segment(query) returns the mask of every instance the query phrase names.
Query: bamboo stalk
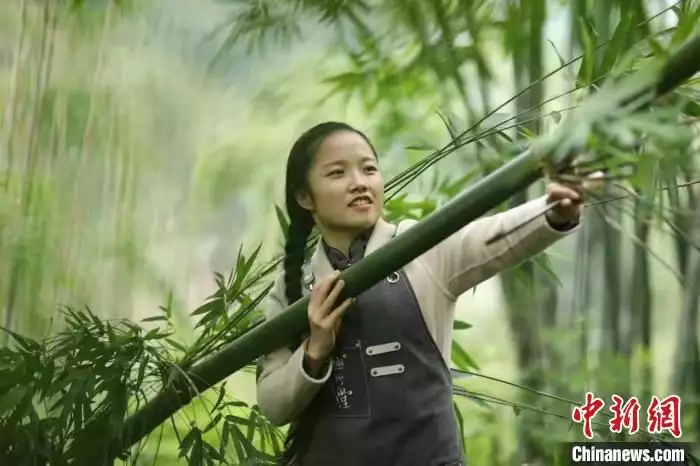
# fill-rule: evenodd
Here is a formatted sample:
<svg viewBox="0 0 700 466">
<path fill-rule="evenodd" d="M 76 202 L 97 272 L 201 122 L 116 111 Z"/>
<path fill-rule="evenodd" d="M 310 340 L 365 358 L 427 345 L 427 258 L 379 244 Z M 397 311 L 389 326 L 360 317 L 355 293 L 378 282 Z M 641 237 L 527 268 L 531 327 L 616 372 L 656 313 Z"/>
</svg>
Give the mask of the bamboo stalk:
<svg viewBox="0 0 700 466">
<path fill-rule="evenodd" d="M 50 74 L 53 49 L 51 42 L 53 38 L 53 28 L 55 24 L 53 20 L 53 15 L 57 14 L 56 7 L 51 8 L 52 2 L 48 1 L 44 4 L 41 45 L 39 52 L 39 65 L 34 83 L 33 103 L 29 129 L 24 156 L 22 171 L 24 178 L 20 190 L 21 227 L 24 232 L 28 231 L 33 227 L 30 212 L 32 208 L 32 198 L 34 187 L 35 168 L 39 154 L 37 152 L 37 142 L 41 125 L 40 116 L 42 95 L 45 89 Z M 5 319 L 4 324 L 6 328 L 12 329 L 14 324 L 15 308 L 21 292 L 21 281 L 26 269 L 23 246 L 15 251 L 9 275 L 10 279 L 5 305 Z"/>
<path fill-rule="evenodd" d="M 20 23 L 17 41 L 13 56 L 12 72 L 10 77 L 9 90 L 5 113 L 5 125 L 2 131 L 3 135 L 2 140 L 6 141 L 8 182 L 5 186 L 5 191 L 8 191 L 10 184 L 10 178 L 13 171 L 13 151 L 14 145 L 13 140 L 14 128 L 18 104 L 19 100 L 18 96 L 19 92 L 19 75 L 23 60 L 24 47 L 26 36 L 28 9 L 27 0 L 21 0 L 20 9 Z"/>
<path fill-rule="evenodd" d="M 571 163 L 570 156 L 556 156 L 562 153 L 561 140 L 570 126 L 562 125 L 554 137 L 538 147 L 550 149 L 545 152 L 529 149 L 476 183 L 446 205 L 340 274 L 346 284 L 340 300 L 360 294 L 394 271 L 399 269 L 460 229 L 536 181 L 543 175 L 543 160 L 563 168 Z M 105 443 L 87 439 L 73 442 L 69 453 L 74 465 L 93 465 L 107 462 L 142 439 L 197 396 L 261 356 L 283 346 L 307 327 L 308 296 L 295 302 L 277 316 L 254 328 L 227 346 L 198 363 L 183 375 L 174 368 L 173 379 L 161 393 L 126 420 L 119 434 L 105 447 Z M 647 76 L 649 80 L 636 89 L 650 99 L 669 91 L 691 77 L 700 67 L 700 35 L 688 43 L 669 59 L 666 66 Z M 109 418 L 94 420 L 83 432 L 95 432 L 102 428 L 108 428 Z M 636 102 L 641 106 L 650 100 Z M 573 123 L 581 124 L 581 116 Z M 563 151 L 570 154 L 570 147 Z"/>
<path fill-rule="evenodd" d="M 80 213 L 83 209 L 81 191 L 86 186 L 81 181 L 86 179 L 86 173 L 92 160 L 91 154 L 92 150 L 92 135 L 96 113 L 96 103 L 100 80 L 103 73 L 105 46 L 111 23 L 112 13 L 114 6 L 114 0 L 109 0 L 105 8 L 104 17 L 100 31 L 100 39 L 97 54 L 97 61 L 93 73 L 90 88 L 90 96 L 87 117 L 83 134 L 81 150 L 76 169 L 76 177 L 77 181 L 73 183 L 69 214 L 71 232 L 69 238 L 78 238 L 81 221 Z M 67 249 L 66 266 L 81 269 L 81 259 L 84 242 L 74 240 L 69 242 Z M 75 291 L 74 279 L 71 279 L 68 288 L 71 293 Z"/>
<path fill-rule="evenodd" d="M 5 143 L 6 158 L 5 167 L 0 166 L 0 172 L 4 169 L 7 175 L 3 188 L 5 197 L 11 192 L 10 188 L 13 183 L 15 169 L 13 165 L 15 122 L 17 118 L 19 103 L 19 74 L 22 67 L 24 48 L 27 33 L 28 9 L 27 0 L 22 0 L 20 6 L 20 26 L 16 45 L 13 56 L 12 71 L 9 86 L 8 97 L 4 114 L 4 127 L 0 129 L 0 142 Z M 0 227 L 0 258 L 3 258 L 6 230 Z M 8 311 L 3 311 L 0 315 L 6 324 L 12 319 Z M 8 273 L 5 266 L 0 266 L 0 272 L 4 275 Z M 4 290 L 3 283 L 0 283 L 0 296 L 3 296 Z M 6 345 L 9 341 L 9 334 L 2 339 Z M 11 246 L 8 252 L 12 253 Z"/>
</svg>

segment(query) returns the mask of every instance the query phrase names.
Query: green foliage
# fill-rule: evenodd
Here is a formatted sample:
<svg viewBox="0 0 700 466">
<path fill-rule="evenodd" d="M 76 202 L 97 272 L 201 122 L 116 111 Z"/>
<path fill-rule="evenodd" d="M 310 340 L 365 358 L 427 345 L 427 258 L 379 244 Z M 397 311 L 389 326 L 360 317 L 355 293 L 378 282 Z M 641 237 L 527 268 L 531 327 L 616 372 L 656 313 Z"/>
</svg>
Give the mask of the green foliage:
<svg viewBox="0 0 700 466">
<path fill-rule="evenodd" d="M 1 387 L 3 412 L 1 427 L 2 439 L 0 453 L 3 463 L 11 464 L 48 463 L 57 465 L 68 464 L 65 457 L 68 445 L 94 442 L 95 431 L 85 431 L 84 427 L 89 420 L 100 419 L 101 435 L 114 435 L 118 433 L 129 410 L 137 408 L 146 395 L 143 391 L 145 382 L 150 379 L 161 380 L 169 371 L 172 364 L 160 341 L 170 335 L 157 329 L 148 331 L 128 321 L 114 322 L 100 320 L 87 307 L 84 311 L 67 308 L 65 312 L 67 328 L 56 335 L 39 342 L 8 331 L 17 343 L 16 351 L 6 347 L 2 349 L 3 382 Z"/>
<path fill-rule="evenodd" d="M 84 311 L 68 308 L 64 310 L 67 327 L 55 336 L 36 341 L 8 331 L 16 341 L 18 349 L 3 348 L 0 367 L 4 374 L 0 387 L 1 425 L 0 459 L 4 463 L 18 464 L 27 461 L 65 465 L 70 452 L 89 451 L 95 447 L 94 436 L 119 437 L 126 416 L 140 408 L 151 392 L 170 385 L 201 353 L 213 351 L 223 342 L 252 325 L 250 319 L 258 304 L 245 293 L 252 288 L 248 274 L 255 260 L 254 254 L 249 259 L 239 255 L 238 267 L 228 280 L 217 274 L 218 290 L 206 304 L 193 312 L 192 316 L 202 316 L 196 327 L 201 327 L 200 338 L 188 347 L 174 339 L 172 316 L 172 294 L 161 308 L 161 314 L 143 319 L 142 324 L 162 324 L 149 330 L 128 321 L 111 322 L 99 319 L 88 307 Z M 279 452 L 281 433 L 261 416 L 258 410 L 230 397 L 222 384 L 213 406 L 206 411 L 212 419 L 204 426 L 193 425 L 180 443 L 181 456 L 186 456 L 190 464 L 208 464 L 232 456 L 241 462 L 248 460 L 273 464 L 273 458 L 263 451 Z M 206 434 L 216 428 L 221 430 L 220 445 L 215 448 Z"/>
</svg>

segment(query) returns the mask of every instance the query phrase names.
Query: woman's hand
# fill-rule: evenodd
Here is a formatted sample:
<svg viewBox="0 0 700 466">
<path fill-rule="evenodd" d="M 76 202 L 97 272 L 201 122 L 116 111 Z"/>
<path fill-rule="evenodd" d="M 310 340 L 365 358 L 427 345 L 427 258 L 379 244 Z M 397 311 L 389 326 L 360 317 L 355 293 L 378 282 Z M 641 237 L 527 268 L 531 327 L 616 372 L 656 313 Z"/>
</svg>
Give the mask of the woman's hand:
<svg viewBox="0 0 700 466">
<path fill-rule="evenodd" d="M 332 307 L 338 298 L 344 286 L 344 282 L 340 279 L 336 282 L 339 272 L 335 273 L 318 282 L 314 287 L 311 294 L 308 309 L 308 317 L 310 328 L 310 334 L 306 348 L 306 355 L 309 362 L 312 366 L 322 363 L 330 356 L 335 344 L 335 337 L 339 329 L 342 317 L 354 300 L 349 297 L 334 309 Z"/>
<path fill-rule="evenodd" d="M 546 187 L 547 203 L 559 202 L 556 206 L 547 212 L 546 217 L 550 224 L 555 227 L 564 227 L 578 222 L 582 206 L 584 194 L 582 185 L 570 184 L 563 184 L 556 182 L 552 182 Z"/>
<path fill-rule="evenodd" d="M 548 203 L 559 202 L 556 206 L 546 214 L 547 218 L 551 226 L 558 227 L 566 227 L 578 223 L 584 199 L 585 191 L 589 189 L 597 189 L 601 187 L 604 182 L 604 172 L 598 171 L 589 175 L 583 182 L 573 183 L 565 183 L 553 182 L 548 185 L 546 190 Z"/>
</svg>

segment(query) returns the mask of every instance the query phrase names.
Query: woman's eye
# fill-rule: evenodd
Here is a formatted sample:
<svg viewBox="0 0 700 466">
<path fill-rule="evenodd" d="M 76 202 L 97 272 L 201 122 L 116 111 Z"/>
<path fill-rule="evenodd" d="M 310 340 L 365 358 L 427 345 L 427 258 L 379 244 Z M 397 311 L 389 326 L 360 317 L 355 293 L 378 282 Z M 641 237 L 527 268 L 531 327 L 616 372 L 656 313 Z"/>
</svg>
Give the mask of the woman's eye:
<svg viewBox="0 0 700 466">
<path fill-rule="evenodd" d="M 343 171 L 339 169 L 335 169 L 337 170 L 333 170 L 327 174 L 330 176 L 339 176 L 343 174 Z"/>
<path fill-rule="evenodd" d="M 374 166 L 367 166 L 365 169 L 367 172 L 372 173 L 376 172 L 377 170 L 378 169 Z"/>
</svg>

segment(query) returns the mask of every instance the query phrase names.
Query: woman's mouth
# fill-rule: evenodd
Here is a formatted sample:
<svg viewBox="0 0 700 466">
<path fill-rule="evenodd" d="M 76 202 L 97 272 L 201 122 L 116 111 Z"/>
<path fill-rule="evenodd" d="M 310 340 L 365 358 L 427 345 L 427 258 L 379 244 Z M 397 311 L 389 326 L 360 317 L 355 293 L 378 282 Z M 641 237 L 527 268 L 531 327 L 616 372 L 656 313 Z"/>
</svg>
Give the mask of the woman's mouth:
<svg viewBox="0 0 700 466">
<path fill-rule="evenodd" d="M 373 203 L 371 199 L 367 196 L 361 196 L 354 199 L 348 206 L 358 210 L 366 210 L 370 209 Z"/>
</svg>

